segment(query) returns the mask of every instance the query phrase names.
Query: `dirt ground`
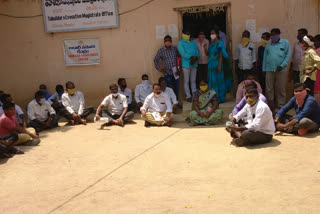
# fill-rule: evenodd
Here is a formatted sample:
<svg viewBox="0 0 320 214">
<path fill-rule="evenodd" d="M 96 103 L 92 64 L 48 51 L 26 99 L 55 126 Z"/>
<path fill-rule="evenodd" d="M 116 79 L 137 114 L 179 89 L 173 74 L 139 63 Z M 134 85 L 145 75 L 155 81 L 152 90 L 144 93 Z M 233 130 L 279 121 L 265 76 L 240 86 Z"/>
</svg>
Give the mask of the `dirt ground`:
<svg viewBox="0 0 320 214">
<path fill-rule="evenodd" d="M 162 127 L 144 128 L 142 120 L 136 120 L 136 124 L 129 124 L 125 128 L 115 127 L 98 130 L 98 124 L 88 124 L 87 126 L 63 127 L 41 134 L 42 143 L 38 146 L 31 148 L 24 147 L 26 154 L 7 160 L 0 160 L 0 213 L 21 213 L 40 214 L 44 213 L 65 214 L 75 213 L 140 214 L 211 214 L 216 213 L 275 214 L 320 214 L 320 137 L 316 134 L 303 138 L 286 135 L 277 135 L 272 143 L 256 147 L 240 148 L 230 145 L 231 139 L 222 126 L 218 127 L 201 127 L 191 128 L 185 123 L 177 123 L 172 128 Z"/>
</svg>

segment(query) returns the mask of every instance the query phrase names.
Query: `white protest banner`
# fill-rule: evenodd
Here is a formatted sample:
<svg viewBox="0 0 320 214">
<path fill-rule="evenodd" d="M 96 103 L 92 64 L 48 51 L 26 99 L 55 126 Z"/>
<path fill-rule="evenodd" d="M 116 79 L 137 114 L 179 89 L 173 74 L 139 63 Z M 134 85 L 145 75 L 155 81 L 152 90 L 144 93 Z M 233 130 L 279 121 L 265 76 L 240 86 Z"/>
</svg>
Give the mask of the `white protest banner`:
<svg viewBox="0 0 320 214">
<path fill-rule="evenodd" d="M 79 31 L 119 27 L 118 17 L 117 0 L 42 0 L 43 13 L 45 28 L 45 32 L 51 32 Z"/>
<path fill-rule="evenodd" d="M 81 38 L 79 39 L 64 39 L 63 42 L 64 55 L 65 59 L 65 64 L 66 66 L 79 65 L 89 65 L 100 64 L 100 48 L 99 39 L 95 38 Z"/>
</svg>

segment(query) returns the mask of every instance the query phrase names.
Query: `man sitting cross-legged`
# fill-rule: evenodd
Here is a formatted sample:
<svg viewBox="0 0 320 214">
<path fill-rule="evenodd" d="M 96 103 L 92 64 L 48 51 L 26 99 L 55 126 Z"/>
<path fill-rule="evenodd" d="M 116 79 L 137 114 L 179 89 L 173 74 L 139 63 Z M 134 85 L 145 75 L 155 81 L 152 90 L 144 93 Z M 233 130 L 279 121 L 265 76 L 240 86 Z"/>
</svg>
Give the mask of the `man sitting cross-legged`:
<svg viewBox="0 0 320 214">
<path fill-rule="evenodd" d="M 3 105 L 4 113 L 0 118 L 0 137 L 3 137 L 7 135 L 14 134 L 18 134 L 18 140 L 13 144 L 16 145 L 20 144 L 25 145 L 32 146 L 36 145 L 40 143 L 40 140 L 38 135 L 36 135 L 36 132 L 34 128 L 25 128 L 19 125 L 14 115 L 15 115 L 15 104 L 13 103 L 6 103 Z"/>
<path fill-rule="evenodd" d="M 275 117 L 276 126 L 277 130 L 287 133 L 296 134 L 303 136 L 308 133 L 318 132 L 320 125 L 320 106 L 317 102 L 314 97 L 308 94 L 304 84 L 302 83 L 296 83 L 294 86 L 294 95 L 288 103 L 283 107 L 280 110 Z M 294 108 L 297 114 L 293 117 L 286 114 L 291 108 Z"/>
<path fill-rule="evenodd" d="M 267 104 L 262 101 L 258 99 L 258 93 L 257 89 L 251 89 L 246 92 L 246 97 L 247 103 L 243 109 L 238 113 L 234 117 L 232 125 L 227 128 L 227 131 L 229 131 L 234 139 L 232 143 L 238 146 L 244 146 L 262 144 L 270 142 L 272 140 L 275 130 L 275 126 L 273 118 L 272 113 Z M 246 117 L 247 119 L 244 126 L 238 126 L 235 124 Z"/>
<path fill-rule="evenodd" d="M 154 84 L 153 87 L 153 93 L 150 94 L 145 100 L 144 104 L 141 109 L 141 115 L 143 120 L 145 120 L 145 126 L 147 127 L 151 125 L 151 124 L 159 126 L 171 126 L 171 119 L 172 107 L 171 102 L 168 97 L 161 92 L 161 86 L 158 84 Z"/>
<path fill-rule="evenodd" d="M 58 123 L 59 117 L 51 106 L 49 102 L 45 100 L 45 94 L 43 91 L 39 91 L 35 93 L 35 99 L 31 101 L 28 105 L 28 110 L 29 126 L 35 128 L 37 132 L 44 131 L 42 130 L 54 128 L 58 126 Z"/>
<path fill-rule="evenodd" d="M 85 108 L 85 100 L 82 92 L 76 90 L 74 83 L 70 81 L 66 83 L 66 88 L 67 92 L 65 92 L 62 96 L 62 103 L 65 108 L 60 111 L 60 114 L 68 120 L 73 125 L 77 124 L 81 124 L 86 125 L 87 123 L 86 119 L 90 114 L 94 112 L 94 108 L 93 107 Z"/>
<path fill-rule="evenodd" d="M 111 92 L 111 94 L 105 97 L 101 104 L 99 106 L 96 112 L 96 121 L 100 120 L 101 116 L 108 119 L 107 123 L 104 124 L 100 127 L 103 128 L 104 126 L 113 125 L 124 126 L 124 122 L 126 122 L 132 120 L 134 116 L 134 112 L 130 111 L 128 111 L 128 107 L 127 100 L 126 96 L 119 93 L 118 91 L 118 87 L 116 84 L 112 84 L 109 88 Z M 102 110 L 105 106 L 108 110 Z"/>
</svg>

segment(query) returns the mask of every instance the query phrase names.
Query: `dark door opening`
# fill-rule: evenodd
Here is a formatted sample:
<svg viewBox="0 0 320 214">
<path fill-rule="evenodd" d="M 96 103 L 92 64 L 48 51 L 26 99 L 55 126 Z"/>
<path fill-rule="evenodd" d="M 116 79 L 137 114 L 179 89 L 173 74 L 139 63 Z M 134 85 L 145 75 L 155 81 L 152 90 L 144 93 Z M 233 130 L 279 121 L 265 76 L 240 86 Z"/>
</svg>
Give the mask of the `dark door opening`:
<svg viewBox="0 0 320 214">
<path fill-rule="evenodd" d="M 193 38 L 197 38 L 200 30 L 204 30 L 206 34 L 207 39 L 211 40 L 210 39 L 210 31 L 213 27 L 218 26 L 219 30 L 225 33 L 227 32 L 226 17 L 226 11 L 227 7 L 222 11 L 213 11 L 212 9 L 207 12 L 188 13 L 188 12 L 184 13 L 182 19 L 183 17 L 183 28 L 186 28 L 190 30 Z"/>
</svg>

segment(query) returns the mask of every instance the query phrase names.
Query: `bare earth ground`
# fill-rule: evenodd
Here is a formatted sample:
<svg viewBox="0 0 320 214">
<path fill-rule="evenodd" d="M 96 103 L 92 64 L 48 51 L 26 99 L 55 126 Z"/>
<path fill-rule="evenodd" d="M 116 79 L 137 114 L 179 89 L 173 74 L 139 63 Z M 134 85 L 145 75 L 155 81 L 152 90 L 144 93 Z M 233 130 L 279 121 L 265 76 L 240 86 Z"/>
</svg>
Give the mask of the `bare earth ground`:
<svg viewBox="0 0 320 214">
<path fill-rule="evenodd" d="M 316 134 L 303 138 L 291 136 L 276 136 L 272 143 L 257 147 L 239 148 L 230 145 L 231 139 L 222 126 L 218 127 L 204 127 L 190 128 L 184 123 L 175 124 L 173 128 L 161 127 L 144 128 L 142 120 L 136 120 L 136 124 L 128 124 L 125 128 L 111 127 L 104 130 L 97 130 L 98 124 L 88 124 L 87 126 L 63 127 L 41 134 L 42 141 L 39 146 L 31 148 L 24 147 L 26 154 L 7 160 L 0 160 L 0 213 L 28 213 L 32 214 L 45 213 L 63 214 L 76 213 L 139 214 L 171 214 L 256 213 L 320 214 L 320 137 Z"/>
</svg>

